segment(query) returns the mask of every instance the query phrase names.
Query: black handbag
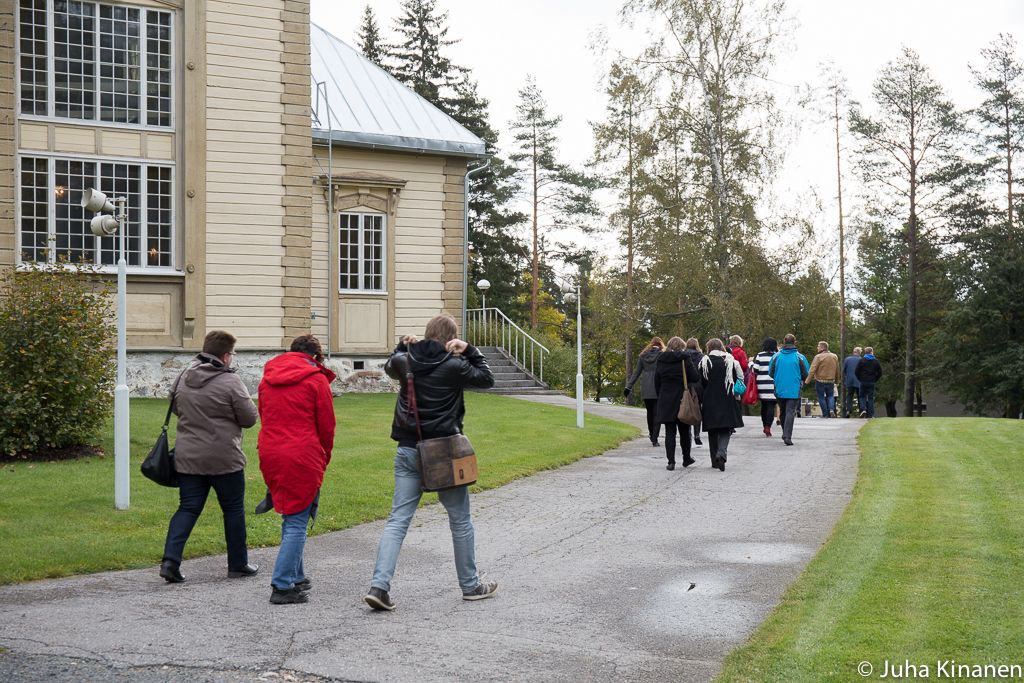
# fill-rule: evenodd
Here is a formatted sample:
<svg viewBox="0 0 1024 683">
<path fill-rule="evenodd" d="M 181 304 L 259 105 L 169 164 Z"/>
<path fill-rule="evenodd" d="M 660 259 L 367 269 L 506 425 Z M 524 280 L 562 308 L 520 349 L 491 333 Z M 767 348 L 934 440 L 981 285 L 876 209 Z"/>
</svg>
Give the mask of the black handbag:
<svg viewBox="0 0 1024 683">
<path fill-rule="evenodd" d="M 169 446 L 168 433 L 168 427 L 174 404 L 173 395 L 161 431 L 161 433 L 155 444 L 141 465 L 142 474 L 159 485 L 169 487 L 179 487 L 178 477 L 174 464 L 174 449 Z"/>
<path fill-rule="evenodd" d="M 423 491 L 432 492 L 474 484 L 478 476 L 477 458 L 468 437 L 460 433 L 454 435 L 423 440 L 416 398 L 413 374 L 410 370 L 406 375 L 408 400 L 415 419 L 419 440 L 416 445 L 418 465 L 421 477 L 421 487 Z"/>
</svg>

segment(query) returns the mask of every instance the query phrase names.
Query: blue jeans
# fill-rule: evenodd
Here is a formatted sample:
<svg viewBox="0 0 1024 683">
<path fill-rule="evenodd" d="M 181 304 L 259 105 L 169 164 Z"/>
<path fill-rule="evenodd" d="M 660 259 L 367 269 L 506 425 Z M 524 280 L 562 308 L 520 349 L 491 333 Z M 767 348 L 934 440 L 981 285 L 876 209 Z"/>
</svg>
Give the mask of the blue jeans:
<svg viewBox="0 0 1024 683">
<path fill-rule="evenodd" d="M 229 570 L 243 569 L 248 563 L 244 502 L 245 484 L 244 470 L 221 475 L 198 475 L 179 473 L 179 507 L 170 520 L 162 559 L 181 564 L 185 545 L 206 503 L 210 489 L 214 489 L 223 514 L 223 523 L 227 550 Z"/>
<path fill-rule="evenodd" d="M 309 507 L 297 513 L 288 515 L 282 515 L 282 541 L 275 564 L 271 581 L 273 587 L 282 590 L 293 589 L 296 583 L 305 579 L 303 558 L 309 520 L 312 511 L 318 502 L 319 493 L 317 497 Z"/>
<path fill-rule="evenodd" d="M 861 382 L 860 391 L 860 400 L 862 404 L 862 409 L 867 415 L 867 417 L 872 418 L 875 416 L 875 407 L 874 403 L 875 395 L 875 384 Z"/>
<path fill-rule="evenodd" d="M 826 382 L 816 381 L 815 384 L 818 402 L 822 412 L 822 417 L 829 417 L 835 409 L 835 385 L 831 382 Z"/>
<path fill-rule="evenodd" d="M 395 482 L 392 508 L 380 540 L 371 586 L 389 592 L 391 581 L 395 571 L 401 546 L 423 493 L 417 462 L 416 448 L 398 446 L 394 462 Z M 448 514 L 454 550 L 455 565 L 460 587 L 464 593 L 473 591 L 480 583 L 476 568 L 474 530 L 471 517 L 468 486 L 438 491 L 438 497 Z"/>
</svg>

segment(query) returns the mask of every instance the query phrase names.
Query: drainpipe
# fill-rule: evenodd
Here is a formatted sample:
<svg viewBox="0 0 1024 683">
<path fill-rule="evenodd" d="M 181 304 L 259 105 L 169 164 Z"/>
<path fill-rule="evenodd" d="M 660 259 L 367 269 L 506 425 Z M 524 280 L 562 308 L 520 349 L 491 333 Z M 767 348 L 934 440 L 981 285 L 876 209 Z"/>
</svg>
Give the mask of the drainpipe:
<svg viewBox="0 0 1024 683">
<path fill-rule="evenodd" d="M 488 157 L 482 165 L 468 170 L 464 178 L 464 238 L 463 281 L 463 308 L 461 320 L 461 335 L 466 336 L 466 330 L 467 316 L 466 311 L 468 305 L 468 255 L 469 233 L 469 180 L 471 175 L 478 173 L 489 167 L 492 158 Z"/>
</svg>

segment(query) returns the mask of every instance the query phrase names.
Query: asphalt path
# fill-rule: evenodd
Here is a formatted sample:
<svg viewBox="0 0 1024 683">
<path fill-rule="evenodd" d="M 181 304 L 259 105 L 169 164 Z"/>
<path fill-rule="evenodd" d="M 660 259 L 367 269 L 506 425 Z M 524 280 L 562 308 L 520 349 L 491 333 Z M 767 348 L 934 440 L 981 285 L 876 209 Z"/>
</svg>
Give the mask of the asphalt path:
<svg viewBox="0 0 1024 683">
<path fill-rule="evenodd" d="M 472 496 L 479 567 L 500 586 L 493 600 L 463 602 L 456 582 L 447 518 L 438 504 L 420 509 L 406 540 L 392 588 L 396 612 L 374 613 L 364 603 L 383 521 L 309 539 L 305 565 L 314 585 L 308 605 L 269 605 L 269 573 L 277 548 L 254 549 L 249 556 L 264 567 L 255 578 L 227 579 L 224 555 L 185 561 L 183 584 L 166 585 L 155 567 L 0 587 L 0 680 L 7 681 L 378 681 L 710 681 L 727 653 L 746 640 L 829 535 L 851 495 L 857 469 L 856 433 L 862 421 L 807 418 L 797 420 L 792 448 L 762 436 L 758 417 L 750 417 L 732 440 L 726 472 L 711 469 L 706 445 L 693 448 L 697 464 L 667 472 L 664 452 L 642 437 L 597 457 Z M 589 404 L 587 411 L 643 426 L 642 410 Z M 528 399 L 572 406 L 570 398 L 541 396 Z"/>
</svg>

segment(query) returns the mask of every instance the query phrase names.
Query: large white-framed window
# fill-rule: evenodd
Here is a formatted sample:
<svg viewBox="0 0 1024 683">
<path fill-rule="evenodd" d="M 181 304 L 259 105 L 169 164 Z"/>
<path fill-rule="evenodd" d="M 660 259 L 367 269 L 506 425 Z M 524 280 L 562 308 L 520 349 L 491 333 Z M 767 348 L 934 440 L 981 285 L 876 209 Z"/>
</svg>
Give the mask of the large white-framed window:
<svg viewBox="0 0 1024 683">
<path fill-rule="evenodd" d="M 386 216 L 380 213 L 344 212 L 339 216 L 339 290 L 349 292 L 384 293 L 386 289 Z"/>
<path fill-rule="evenodd" d="M 124 4 L 89 2 L 78 0 L 18 0 L 18 55 L 19 111 L 22 116 L 119 125 L 165 128 L 173 128 L 173 11 Z"/>
<path fill-rule="evenodd" d="M 96 237 L 90 232 L 89 223 L 93 215 L 81 207 L 82 192 L 89 187 L 97 188 L 112 198 L 124 196 L 128 198 L 127 265 L 136 272 L 174 272 L 174 215 L 172 199 L 174 195 L 174 167 L 170 165 L 109 158 L 57 156 L 26 154 L 19 157 L 18 245 L 21 262 L 115 265 L 117 258 L 117 237 Z"/>
</svg>

